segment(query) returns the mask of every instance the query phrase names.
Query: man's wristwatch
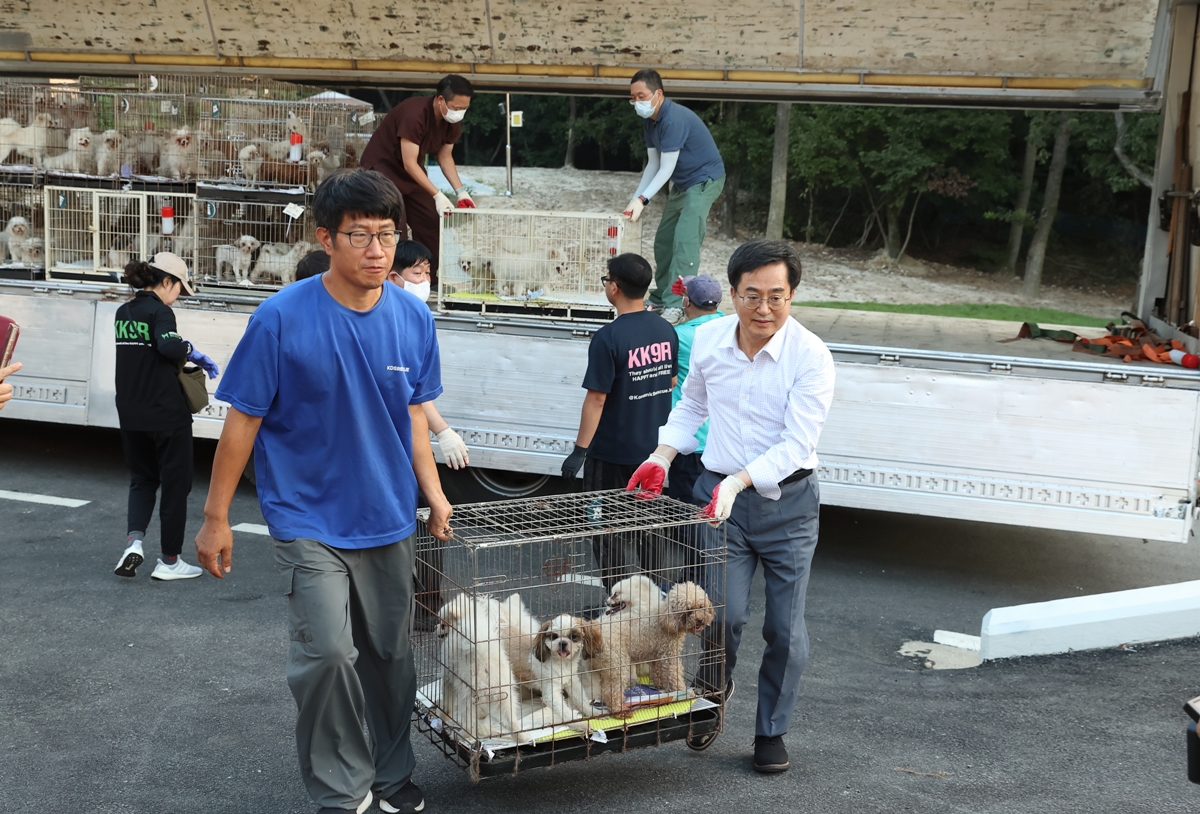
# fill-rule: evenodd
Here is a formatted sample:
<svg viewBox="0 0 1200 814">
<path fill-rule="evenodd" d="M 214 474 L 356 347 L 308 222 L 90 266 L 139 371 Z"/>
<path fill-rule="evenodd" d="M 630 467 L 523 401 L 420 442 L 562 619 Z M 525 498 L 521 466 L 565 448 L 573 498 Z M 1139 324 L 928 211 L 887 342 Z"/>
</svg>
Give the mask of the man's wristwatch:
<svg viewBox="0 0 1200 814">
<path fill-rule="evenodd" d="M 650 199 L 643 195 L 639 195 L 638 198 L 644 206 L 649 205 Z"/>
</svg>

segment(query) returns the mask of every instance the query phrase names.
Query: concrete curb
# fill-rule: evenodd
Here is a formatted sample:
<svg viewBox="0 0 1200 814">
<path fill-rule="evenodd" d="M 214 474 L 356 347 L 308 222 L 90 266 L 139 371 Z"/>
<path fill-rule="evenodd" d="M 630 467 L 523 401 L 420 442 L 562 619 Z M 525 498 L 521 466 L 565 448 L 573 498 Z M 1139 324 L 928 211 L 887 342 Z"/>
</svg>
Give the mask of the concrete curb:
<svg viewBox="0 0 1200 814">
<path fill-rule="evenodd" d="M 1200 580 L 1182 583 L 992 609 L 985 616 L 982 623 L 980 649 L 982 660 L 1062 653 L 1072 651 L 1114 647 L 1122 644 L 1186 638 L 1200 635 Z"/>
</svg>

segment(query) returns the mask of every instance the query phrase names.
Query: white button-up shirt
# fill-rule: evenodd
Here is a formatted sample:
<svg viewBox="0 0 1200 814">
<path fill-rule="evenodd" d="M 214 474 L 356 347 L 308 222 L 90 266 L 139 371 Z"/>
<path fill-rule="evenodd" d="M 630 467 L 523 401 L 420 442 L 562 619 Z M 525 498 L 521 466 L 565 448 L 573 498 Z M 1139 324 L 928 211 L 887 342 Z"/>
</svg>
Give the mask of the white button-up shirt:
<svg viewBox="0 0 1200 814">
<path fill-rule="evenodd" d="M 711 421 L 707 444 L 701 460 L 707 469 L 727 476 L 746 469 L 759 495 L 776 501 L 781 495 L 779 482 L 799 469 L 815 469 L 819 461 L 815 449 L 833 398 L 835 374 L 832 356 L 821 339 L 790 317 L 753 359 L 748 359 L 737 343 L 738 316 L 732 315 L 703 324 L 696 331 L 682 397 L 659 432 L 659 442 L 688 455 L 698 447 L 694 434 L 707 417 Z"/>
</svg>

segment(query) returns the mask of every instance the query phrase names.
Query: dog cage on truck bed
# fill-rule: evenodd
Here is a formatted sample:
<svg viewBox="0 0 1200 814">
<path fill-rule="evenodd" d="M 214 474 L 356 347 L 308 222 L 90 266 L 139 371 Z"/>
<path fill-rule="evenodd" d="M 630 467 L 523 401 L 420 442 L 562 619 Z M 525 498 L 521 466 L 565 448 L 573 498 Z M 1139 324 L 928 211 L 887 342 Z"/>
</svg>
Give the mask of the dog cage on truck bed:
<svg viewBox="0 0 1200 814">
<path fill-rule="evenodd" d="M 418 687 L 415 716 L 418 727 L 445 756 L 467 770 L 473 780 L 720 732 L 725 681 L 724 640 L 721 618 L 726 559 L 724 529 L 709 526 L 697 507 L 661 495 L 650 500 L 616 489 L 457 506 L 451 519 L 453 537 L 445 544 L 432 536 L 423 518 L 417 536 L 417 605 L 413 635 Z"/>
<path fill-rule="evenodd" d="M 483 314 L 607 321 L 615 316 L 615 309 L 606 299 L 601 278 L 607 274 L 607 260 L 620 254 L 641 251 L 641 225 L 610 213 L 457 209 L 441 218 L 441 246 L 438 301 L 440 310 L 448 312 L 466 311 Z"/>
</svg>

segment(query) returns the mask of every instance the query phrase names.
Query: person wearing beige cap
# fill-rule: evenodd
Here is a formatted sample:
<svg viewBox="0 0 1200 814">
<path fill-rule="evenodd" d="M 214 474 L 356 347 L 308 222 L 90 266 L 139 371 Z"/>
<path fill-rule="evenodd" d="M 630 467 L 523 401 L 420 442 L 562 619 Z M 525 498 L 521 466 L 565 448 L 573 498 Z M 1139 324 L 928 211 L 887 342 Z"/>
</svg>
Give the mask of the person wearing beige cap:
<svg viewBox="0 0 1200 814">
<path fill-rule="evenodd" d="M 128 532 L 125 549 L 113 573 L 132 578 L 144 559 L 143 539 L 154 508 L 157 490 L 162 489 L 160 512 L 162 556 L 150 577 L 161 581 L 199 577 L 201 569 L 182 560 L 181 555 L 193 468 L 192 416 L 177 375 L 184 360 L 195 362 L 213 378 L 220 373 L 215 363 L 178 335 L 172 306 L 181 294 L 193 295 L 185 262 L 175 254 L 161 251 L 149 261 L 133 261 L 124 268 L 125 280 L 135 291 L 134 297 L 117 309 L 114 326 L 116 349 L 116 399 L 123 449 L 131 477 L 128 505 Z"/>
</svg>

